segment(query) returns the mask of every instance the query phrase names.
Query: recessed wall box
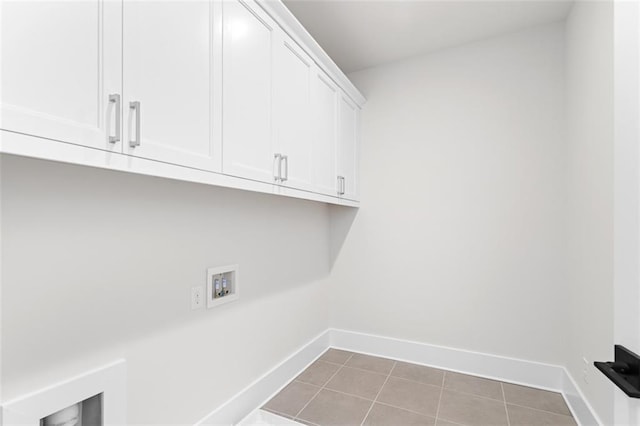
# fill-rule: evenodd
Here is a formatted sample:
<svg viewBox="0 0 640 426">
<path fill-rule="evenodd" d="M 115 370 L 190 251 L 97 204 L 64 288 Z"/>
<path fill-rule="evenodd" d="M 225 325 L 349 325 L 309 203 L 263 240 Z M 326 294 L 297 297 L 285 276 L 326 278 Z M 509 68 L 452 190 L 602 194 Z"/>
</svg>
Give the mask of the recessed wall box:
<svg viewBox="0 0 640 426">
<path fill-rule="evenodd" d="M 215 306 L 233 301 L 238 299 L 239 295 L 238 265 L 228 265 L 228 266 L 209 268 L 207 270 L 207 308 L 211 308 Z"/>
</svg>

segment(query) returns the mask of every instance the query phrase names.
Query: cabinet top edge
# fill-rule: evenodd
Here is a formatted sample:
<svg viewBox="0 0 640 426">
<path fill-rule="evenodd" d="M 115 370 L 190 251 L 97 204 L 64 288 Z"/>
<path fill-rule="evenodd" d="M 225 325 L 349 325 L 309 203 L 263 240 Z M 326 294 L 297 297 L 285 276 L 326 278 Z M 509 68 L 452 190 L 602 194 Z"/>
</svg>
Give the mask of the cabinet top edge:
<svg viewBox="0 0 640 426">
<path fill-rule="evenodd" d="M 366 103 L 366 98 L 337 65 L 292 13 L 284 4 L 281 0 L 255 0 L 273 19 L 277 21 L 284 31 L 299 44 L 307 49 L 307 52 L 317 64 L 334 79 L 360 108 Z"/>
</svg>

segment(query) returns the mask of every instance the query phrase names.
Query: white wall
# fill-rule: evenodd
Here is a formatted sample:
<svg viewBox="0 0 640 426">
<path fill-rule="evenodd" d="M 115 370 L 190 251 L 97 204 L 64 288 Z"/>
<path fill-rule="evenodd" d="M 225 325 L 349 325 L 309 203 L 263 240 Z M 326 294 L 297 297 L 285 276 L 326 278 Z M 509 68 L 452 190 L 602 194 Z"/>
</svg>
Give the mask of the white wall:
<svg viewBox="0 0 640 426">
<path fill-rule="evenodd" d="M 615 342 L 623 345 L 636 353 L 640 353 L 640 255 L 640 131 L 638 124 L 640 114 L 640 4 L 636 2 L 616 1 L 614 5 L 614 93 L 615 127 L 614 180 L 614 331 Z M 614 396 L 614 425 L 640 425 L 640 399 L 628 398 L 622 391 L 609 384 Z"/>
<path fill-rule="evenodd" d="M 592 366 L 593 361 L 613 360 L 613 215 L 614 201 L 613 188 L 614 169 L 613 116 L 613 2 L 594 2 L 577 2 L 567 20 L 566 29 L 566 56 L 568 155 L 568 214 L 567 219 L 568 241 L 568 283 L 570 295 L 567 307 L 569 330 L 565 337 L 567 351 L 565 364 L 592 406 L 605 424 L 613 424 L 612 384 Z M 583 358 L 587 358 L 588 366 L 584 364 Z"/>
<path fill-rule="evenodd" d="M 563 360 L 566 322 L 565 189 L 564 26 L 558 23 L 446 50 L 410 60 L 354 73 L 349 75 L 368 99 L 363 114 L 363 149 L 361 162 L 362 206 L 336 260 L 332 277 L 331 323 L 334 327 L 561 365 Z"/>
<path fill-rule="evenodd" d="M 1 158 L 2 199 L 2 371 L 3 397 L 5 401 L 123 356 L 128 361 L 129 422 L 133 424 L 193 424 L 328 327 L 326 279 L 329 273 L 329 211 L 323 204 L 21 158 L 6 156 Z M 205 284 L 206 267 L 240 264 L 241 299 L 213 310 L 189 311 L 190 286 Z"/>
</svg>

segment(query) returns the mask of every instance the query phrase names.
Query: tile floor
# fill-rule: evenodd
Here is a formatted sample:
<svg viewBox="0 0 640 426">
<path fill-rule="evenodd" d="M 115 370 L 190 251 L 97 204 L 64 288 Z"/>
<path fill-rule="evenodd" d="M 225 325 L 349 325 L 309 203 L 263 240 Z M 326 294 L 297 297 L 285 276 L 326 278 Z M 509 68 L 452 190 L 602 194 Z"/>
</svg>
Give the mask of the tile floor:
<svg viewBox="0 0 640 426">
<path fill-rule="evenodd" d="M 454 425 L 483 426 L 518 426 L 522 425 L 539 426 L 560 426 L 576 424 L 561 394 L 501 382 L 397 361 L 334 349 L 330 349 L 324 354 L 262 408 L 273 413 L 304 424 L 321 426 L 338 425 L 376 425 L 401 426 L 405 425 L 446 426 Z"/>
</svg>

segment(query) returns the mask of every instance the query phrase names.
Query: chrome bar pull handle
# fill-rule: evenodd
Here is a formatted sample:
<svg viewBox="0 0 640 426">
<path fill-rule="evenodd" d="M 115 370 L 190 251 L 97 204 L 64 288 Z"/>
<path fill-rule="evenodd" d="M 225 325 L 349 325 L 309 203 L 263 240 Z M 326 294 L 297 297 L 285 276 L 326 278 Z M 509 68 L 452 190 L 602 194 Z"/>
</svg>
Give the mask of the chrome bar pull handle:
<svg viewBox="0 0 640 426">
<path fill-rule="evenodd" d="M 277 172 L 276 174 L 274 170 L 274 177 L 275 181 L 281 181 L 282 179 L 282 155 L 278 153 L 274 154 L 274 159 L 277 163 Z M 274 167 L 275 169 L 275 164 Z"/>
<path fill-rule="evenodd" d="M 345 179 L 343 176 L 338 176 L 338 195 L 344 195 L 346 190 Z"/>
<path fill-rule="evenodd" d="M 280 180 L 284 181 L 288 181 L 288 157 L 289 156 L 285 155 L 283 156 L 282 157 L 282 161 L 283 159 L 285 165 L 284 169 L 285 173 L 285 177 Z"/>
<path fill-rule="evenodd" d="M 121 98 L 119 94 L 110 94 L 109 97 L 109 103 L 115 104 L 115 136 L 109 135 L 109 143 L 116 143 L 120 141 L 121 125 Z"/>
<path fill-rule="evenodd" d="M 133 101 L 129 103 L 130 111 L 133 110 L 132 112 L 135 114 L 135 139 L 130 139 L 129 143 L 130 147 L 135 148 L 141 144 L 140 131 L 140 101 Z"/>
</svg>

